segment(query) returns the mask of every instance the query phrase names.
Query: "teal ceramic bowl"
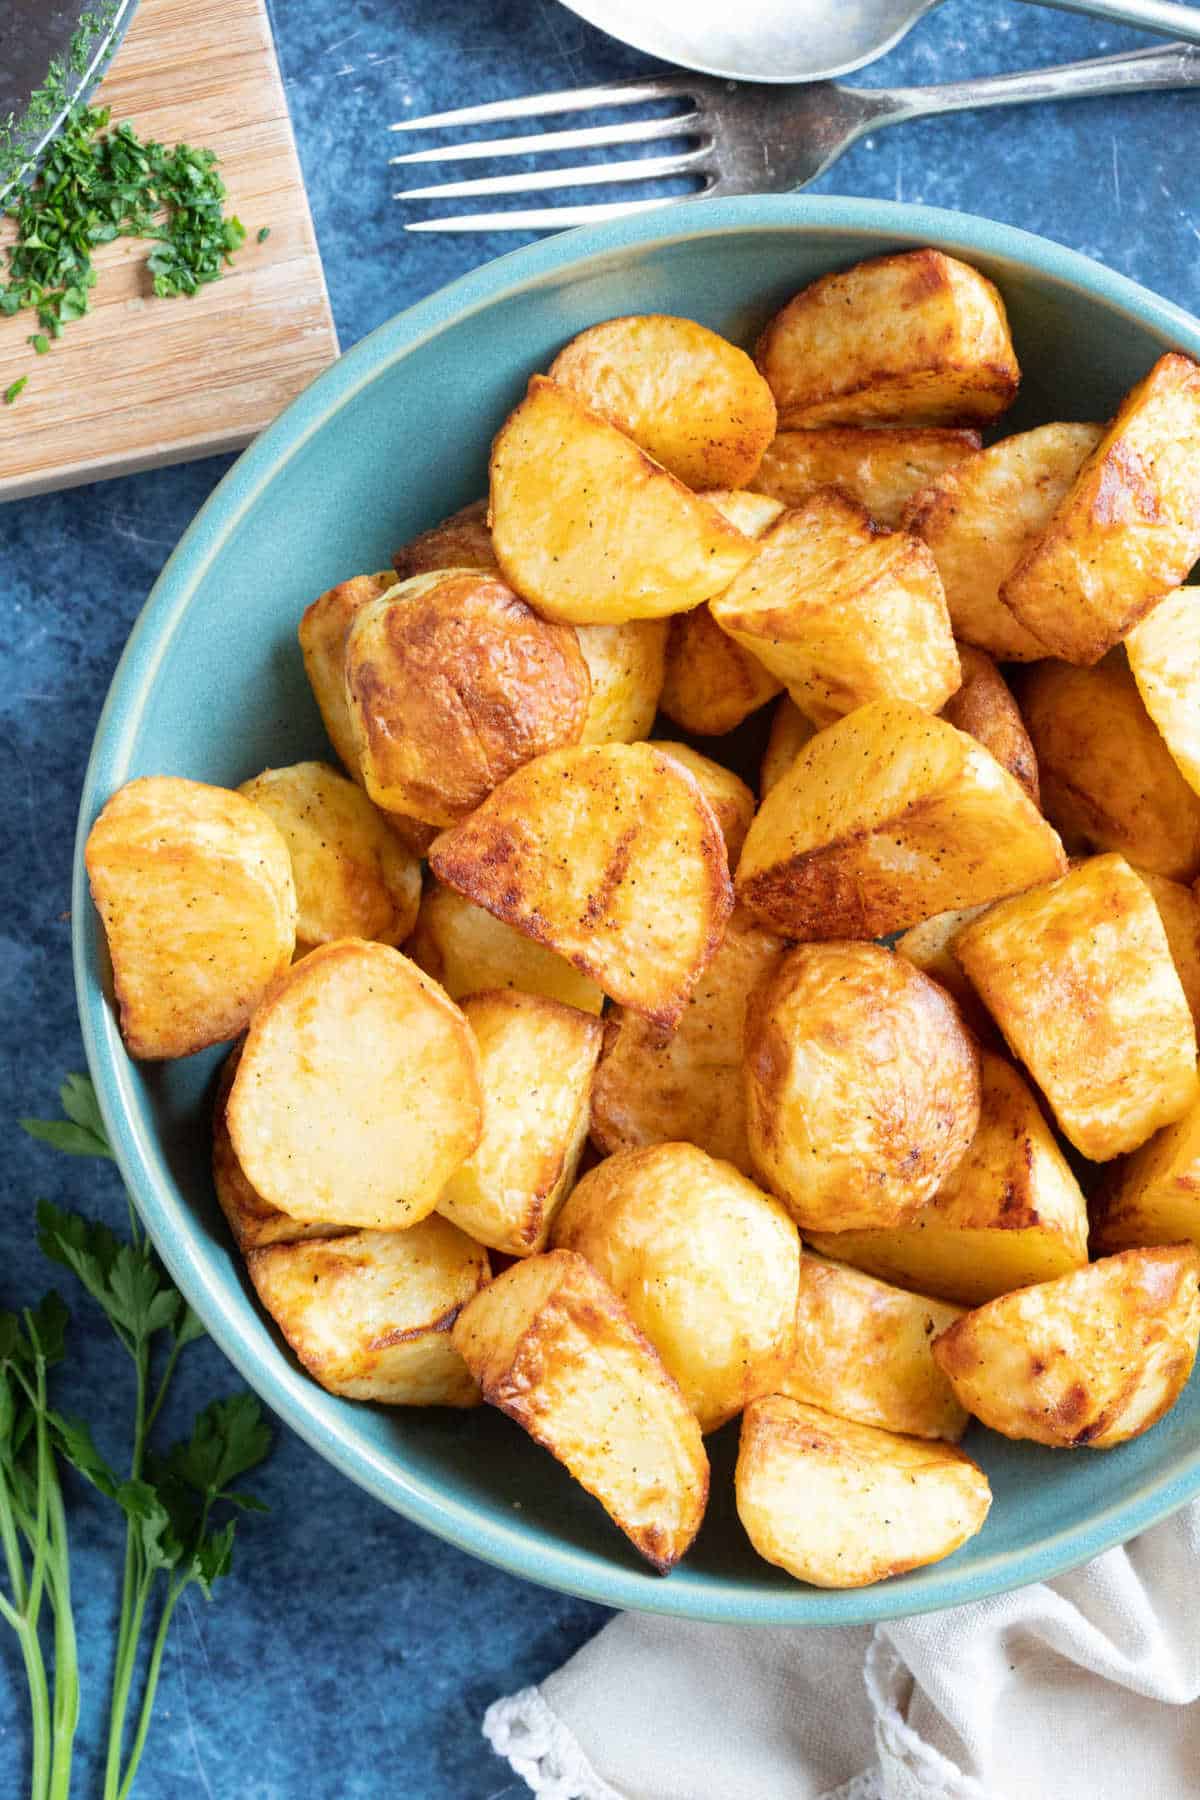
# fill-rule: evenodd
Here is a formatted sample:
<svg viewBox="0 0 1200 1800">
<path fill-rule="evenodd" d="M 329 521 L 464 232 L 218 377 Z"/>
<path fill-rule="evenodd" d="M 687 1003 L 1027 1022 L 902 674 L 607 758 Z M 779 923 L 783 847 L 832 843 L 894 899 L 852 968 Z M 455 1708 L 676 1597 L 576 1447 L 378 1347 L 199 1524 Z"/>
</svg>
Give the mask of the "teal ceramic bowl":
<svg viewBox="0 0 1200 1800">
<path fill-rule="evenodd" d="M 1001 286 L 1025 377 L 1011 429 L 1055 418 L 1102 418 L 1165 347 L 1200 355 L 1200 323 L 1124 279 L 1047 241 L 956 213 L 866 201 L 770 197 L 690 204 L 554 238 L 493 262 L 378 329 L 310 387 L 231 469 L 167 563 L 127 645 L 99 725 L 81 803 L 73 914 L 78 996 L 88 1057 L 120 1168 L 165 1263 L 224 1351 L 271 1408 L 332 1463 L 382 1501 L 456 1545 L 524 1577 L 608 1604 L 713 1621 L 805 1625 L 870 1621 L 955 1605 L 1056 1574 L 1143 1530 L 1200 1491 L 1200 1381 L 1148 1436 L 1112 1452 L 1055 1453 L 974 1432 L 967 1445 L 987 1469 L 996 1497 L 983 1533 L 943 1563 L 862 1591 L 839 1593 L 804 1588 L 756 1558 L 738 1523 L 731 1493 L 736 1426 L 716 1436 L 709 1517 L 689 1558 L 665 1580 L 647 1571 L 598 1507 L 510 1422 L 492 1412 L 390 1411 L 334 1399 L 304 1376 L 254 1302 L 214 1201 L 208 1170 L 208 1107 L 216 1053 L 171 1066 L 136 1067 L 124 1053 L 114 1021 L 105 951 L 82 869 L 82 839 L 105 799 L 126 779 L 155 771 L 233 785 L 265 766 L 328 753 L 298 655 L 295 624 L 310 597 L 353 572 L 386 566 L 393 546 L 484 491 L 488 441 L 526 382 L 575 331 L 630 310 L 684 313 L 746 344 L 771 311 L 813 277 L 870 255 L 931 243 L 980 266 Z"/>
</svg>

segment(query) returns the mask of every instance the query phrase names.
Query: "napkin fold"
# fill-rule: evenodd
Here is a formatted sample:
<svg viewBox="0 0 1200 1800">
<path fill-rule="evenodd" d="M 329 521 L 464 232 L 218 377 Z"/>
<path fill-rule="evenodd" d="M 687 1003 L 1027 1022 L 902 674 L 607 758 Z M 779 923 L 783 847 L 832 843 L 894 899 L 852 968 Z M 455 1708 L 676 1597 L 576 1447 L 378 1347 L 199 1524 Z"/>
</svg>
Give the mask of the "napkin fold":
<svg viewBox="0 0 1200 1800">
<path fill-rule="evenodd" d="M 872 1627 L 792 1630 L 709 1626 L 630 1613 L 614 1620 L 543 1684 L 493 1703 L 482 1728 L 493 1747 L 543 1800 L 1184 1800 L 1200 1791 L 1200 1524 L 1199 1504 L 1068 1576 L 956 1609 Z"/>
</svg>

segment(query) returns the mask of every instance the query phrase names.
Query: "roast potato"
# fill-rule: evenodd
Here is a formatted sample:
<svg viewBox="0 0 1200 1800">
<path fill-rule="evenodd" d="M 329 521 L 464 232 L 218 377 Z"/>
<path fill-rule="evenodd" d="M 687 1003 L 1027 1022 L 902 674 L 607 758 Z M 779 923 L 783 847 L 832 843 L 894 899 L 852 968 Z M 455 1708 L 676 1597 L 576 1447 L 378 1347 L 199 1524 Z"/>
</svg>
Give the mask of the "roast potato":
<svg viewBox="0 0 1200 1800">
<path fill-rule="evenodd" d="M 392 590 L 398 583 L 393 570 L 373 574 L 356 576 L 321 594 L 304 612 L 298 632 L 306 673 L 332 747 L 349 774 L 360 782 L 357 744 L 351 723 L 344 678 L 346 637 L 353 619 L 364 606 Z"/>
<path fill-rule="evenodd" d="M 699 1425 L 653 1347 L 636 1327 L 626 1308 L 580 1254 L 560 1250 L 527 1258 L 506 1270 L 462 1310 L 453 1328 L 453 1342 L 482 1389 L 484 1399 L 512 1417 L 599 1501 L 640 1553 L 666 1574 L 690 1546 L 701 1524 L 707 1500 L 709 1471 Z"/>
<path fill-rule="evenodd" d="M 671 757 L 693 775 L 710 805 L 721 829 L 730 866 L 735 868 L 755 810 L 755 798 L 751 789 L 732 771 L 684 744 L 670 740 L 655 740 L 655 749 Z"/>
<path fill-rule="evenodd" d="M 913 494 L 980 450 L 979 433 L 966 429 L 872 426 L 830 426 L 822 428 L 781 431 L 767 449 L 753 484 L 755 489 L 792 508 L 802 504 L 818 489 L 834 485 L 865 508 L 875 522 L 892 528 L 900 524 L 904 505 Z"/>
<path fill-rule="evenodd" d="M 498 568 L 487 522 L 487 500 L 479 500 L 464 507 L 402 546 L 393 553 L 392 561 L 396 580 L 404 582 L 418 575 L 450 568 L 497 572 Z"/>
<path fill-rule="evenodd" d="M 958 932 L 953 951 L 1020 1060 L 1029 1068 L 1067 1138 L 1086 1156 L 1098 1162 L 1137 1148 L 1160 1127 L 1180 1117 L 1197 1098 L 1196 1033 L 1158 910 L 1146 886 L 1119 855 L 1089 859 L 1056 882 L 1001 902 Z"/>
<path fill-rule="evenodd" d="M 461 1308 L 486 1285 L 489 1275 L 487 1252 L 443 1218 L 432 1216 L 403 1231 L 357 1231 L 332 1240 L 270 1244 L 248 1250 L 247 1267 L 259 1297 L 303 1366 L 324 1387 L 337 1395 L 395 1405 L 471 1406 L 479 1401 L 478 1388 L 451 1340 L 451 1327 Z"/>
<path fill-rule="evenodd" d="M 962 643 L 958 647 L 962 678 L 961 686 L 942 708 L 941 717 L 978 740 L 1019 783 L 1036 807 L 1040 804 L 1039 780 L 1036 756 L 1015 699 L 992 659 L 986 653 Z"/>
<path fill-rule="evenodd" d="M 110 798 L 88 833 L 85 857 L 91 892 L 107 938 L 122 1037 L 131 1056 L 144 1060 L 181 1057 L 238 1035 L 274 978 L 289 964 L 296 943 L 296 896 L 287 844 L 270 816 L 239 793 L 176 777 L 152 776 L 129 781 Z"/>
<path fill-rule="evenodd" d="M 986 910 L 986 905 L 938 913 L 898 937 L 894 949 L 947 990 L 956 1001 L 965 1021 L 978 1038 L 983 1038 L 995 1033 L 994 1025 L 953 953 L 953 939 L 963 925 Z"/>
<path fill-rule="evenodd" d="M 571 1188 L 587 1134 L 591 1086 L 602 1037 L 598 1019 L 546 997 L 507 989 L 467 996 L 461 1008 L 479 1044 L 484 1102 L 484 1129 L 478 1148 L 450 1177 L 438 1198 L 437 1210 L 480 1243 L 517 1257 L 544 1249 L 557 1208 Z"/>
<path fill-rule="evenodd" d="M 720 591 L 751 555 L 751 544 L 716 509 L 694 494 L 618 430 L 553 382 L 534 376 L 527 395 L 503 426 L 492 448 L 490 512 L 495 553 L 507 580 L 547 619 L 573 623 L 610 624 L 688 611 Z"/>
<path fill-rule="evenodd" d="M 1107 1181 L 1092 1203 L 1093 1243 L 1103 1254 L 1135 1247 L 1191 1242 L 1200 1248 L 1200 1104 L 1196 1104 L 1172 1124 L 1163 1128 L 1134 1153 L 1111 1166 Z"/>
<path fill-rule="evenodd" d="M 747 1121 L 752 1162 L 767 1186 L 785 1202 L 803 1231 L 902 1224 L 915 1216 L 966 1153 L 980 1120 L 980 1053 L 948 994 L 906 960 L 874 944 L 822 942 L 794 949 L 748 1000 L 745 1037 Z"/>
<path fill-rule="evenodd" d="M 759 341 L 755 358 L 775 397 L 781 426 L 810 428 L 835 424 L 970 424 L 991 420 L 1013 403 L 1020 379 L 1001 294 L 979 271 L 934 249 L 922 249 L 865 260 L 841 273 L 823 276 L 801 291 L 770 322 Z"/>
<path fill-rule="evenodd" d="M 776 411 L 771 391 L 745 352 L 691 319 L 652 314 L 614 318 L 584 330 L 559 353 L 549 371 L 550 378 L 617 427 L 679 480 L 694 489 L 742 487 L 752 478 L 775 431 Z"/>
<path fill-rule="evenodd" d="M 241 1053 L 241 1044 L 235 1046 L 223 1063 L 218 1080 L 212 1115 L 212 1171 L 215 1194 L 237 1244 L 242 1251 L 279 1242 L 288 1242 L 314 1237 L 335 1237 L 348 1228 L 320 1221 L 304 1222 L 296 1220 L 264 1200 L 247 1180 L 231 1144 L 226 1117 L 226 1106 Z"/>
<path fill-rule="evenodd" d="M 1192 888 L 1170 879 L 1138 868 L 1138 874 L 1150 891 L 1162 921 L 1173 960 L 1196 1027 L 1200 1033 L 1200 902 Z"/>
<path fill-rule="evenodd" d="M 799 752 L 815 734 L 817 728 L 799 709 L 789 695 L 784 694 L 774 709 L 767 743 L 760 768 L 759 784 L 760 798 L 764 797 L 791 766 Z"/>
<path fill-rule="evenodd" d="M 1056 1448 L 1109 1448 L 1137 1436 L 1155 1424 L 1173 1405 L 1190 1376 L 1200 1335 L 1200 1253 L 1193 1244 L 1128 1250 L 1056 1279 L 1003 1296 L 964 1316 L 934 1341 L 933 1354 L 963 1405 L 991 1428 L 1010 1438 L 1028 1439 Z"/>
<path fill-rule="evenodd" d="M 252 1019 L 225 1113 L 232 1145 L 248 1181 L 265 1200 L 297 1219 L 384 1229 L 405 1229 L 432 1211 L 448 1178 L 479 1144 L 483 1125 L 483 1099 L 478 1046 L 464 1016 L 440 988 L 398 951 L 382 944 L 349 938 L 311 952 L 278 980 Z"/>
<path fill-rule="evenodd" d="M 983 1051 L 979 1127 L 965 1156 L 914 1220 L 900 1227 L 812 1234 L 811 1247 L 903 1287 L 974 1307 L 1003 1293 L 1065 1274 L 1087 1263 L 1088 1221 L 1085 1199 L 1031 1090 L 1004 1057 Z"/>
<path fill-rule="evenodd" d="M 1200 589 L 1185 586 L 1155 603 L 1149 614 L 1126 635 L 1125 644 L 1129 665 L 1147 711 L 1179 769 L 1193 791 L 1200 793 Z"/>
<path fill-rule="evenodd" d="M 500 786 L 469 819 L 438 837 L 430 849 L 430 864 L 437 878 L 526 935 L 565 956 L 612 998 L 668 1030 L 677 1023 L 696 981 L 718 949 L 733 902 L 724 843 L 714 814 L 693 776 L 676 761 L 646 744 L 607 744 L 554 752 L 528 764 Z"/>
<path fill-rule="evenodd" d="M 738 1514 L 755 1550 L 767 1561 L 815 1587 L 859 1588 L 946 1557 L 981 1528 L 992 1501 L 984 1472 L 954 1444 L 911 1438 L 838 1417 L 778 1394 L 754 1401 L 744 1413 L 735 1481 Z"/>
<path fill-rule="evenodd" d="M 877 700 L 823 730 L 806 745 L 764 800 L 749 832 L 736 875 L 737 897 L 763 922 L 797 939 L 882 936 L 944 911 L 978 905 L 1062 873 L 1066 860 L 1059 840 L 1016 781 L 972 737 L 904 702 Z"/>
<path fill-rule="evenodd" d="M 1022 623 L 1056 656 L 1083 665 L 1095 663 L 1188 574 L 1200 555 L 1200 364 L 1172 351 L 1162 356 L 1147 376 L 1130 393 L 1045 528 L 1002 583 L 1000 597 Z"/>
<path fill-rule="evenodd" d="M 493 989 L 515 989 L 544 996 L 593 1015 L 601 1013 L 605 999 L 598 985 L 558 954 L 508 926 L 431 876 L 425 886 L 415 931 L 405 948 L 408 955 L 456 1000 L 473 993 Z"/>
<path fill-rule="evenodd" d="M 717 1428 L 759 1394 L 774 1391 L 793 1348 L 801 1254 L 796 1228 L 783 1208 L 731 1167 L 689 1144 L 677 1142 L 614 1154 L 582 1178 L 562 1207 L 552 1232 L 556 1247 L 579 1252 L 625 1302 L 635 1323 L 653 1344 L 706 1433 Z"/>
<path fill-rule="evenodd" d="M 580 625 L 576 629 L 578 643 L 590 676 L 591 696 L 580 741 L 584 743 L 631 742 L 646 738 L 652 728 L 664 682 L 668 621 L 650 619 L 614 625 Z"/>
<path fill-rule="evenodd" d="M 784 510 L 781 502 L 766 495 L 746 488 L 730 487 L 705 490 L 703 496 L 708 503 L 716 508 L 727 521 L 749 538 L 758 538 L 777 520 Z"/>
</svg>

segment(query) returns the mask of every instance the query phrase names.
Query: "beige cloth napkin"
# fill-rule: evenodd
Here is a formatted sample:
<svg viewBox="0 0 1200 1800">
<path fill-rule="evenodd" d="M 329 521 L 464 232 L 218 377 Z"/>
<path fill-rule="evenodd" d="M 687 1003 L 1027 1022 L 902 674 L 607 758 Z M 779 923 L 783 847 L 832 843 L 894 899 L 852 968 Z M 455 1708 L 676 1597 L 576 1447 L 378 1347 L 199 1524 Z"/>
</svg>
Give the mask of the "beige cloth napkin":
<svg viewBox="0 0 1200 1800">
<path fill-rule="evenodd" d="M 545 1683 L 494 1703 L 483 1722 L 486 1738 L 543 1800 L 1191 1800 L 1200 1790 L 1200 1504 L 1071 1575 L 977 1604 L 871 1628 L 792 1630 L 708 1626 L 631 1614 L 614 1620 Z"/>
</svg>

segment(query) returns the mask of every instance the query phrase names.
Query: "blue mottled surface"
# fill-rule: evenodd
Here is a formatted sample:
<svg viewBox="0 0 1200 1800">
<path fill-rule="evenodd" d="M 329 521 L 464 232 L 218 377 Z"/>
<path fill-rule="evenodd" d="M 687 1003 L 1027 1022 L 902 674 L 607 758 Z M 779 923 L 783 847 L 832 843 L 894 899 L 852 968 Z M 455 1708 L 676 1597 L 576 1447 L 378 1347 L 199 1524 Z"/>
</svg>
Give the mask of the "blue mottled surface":
<svg viewBox="0 0 1200 1800">
<path fill-rule="evenodd" d="M 514 1800 L 524 1790 L 481 1745 L 477 1720 L 491 1697 L 545 1674 L 601 1622 L 601 1609 L 525 1586 L 469 1560 L 379 1508 L 289 1437 L 256 1482 L 273 1512 L 250 1525 L 217 1605 L 185 1604 L 167 1656 L 158 1714 L 138 1791 L 143 1800 L 318 1800 L 399 1794 L 410 1800 Z M 0 752 L 0 1011 L 4 1102 L 9 1116 L 52 1111 L 60 1073 L 81 1063 L 69 969 L 67 903 L 75 802 L 95 718 L 127 630 L 169 550 L 227 464 L 216 460 L 0 508 L 0 605 L 3 609 Z M 605 79 L 653 66 L 582 25 L 550 0 L 481 1 L 274 0 L 277 35 L 341 340 L 347 346 L 394 311 L 519 239 L 407 237 L 391 192 L 386 121 L 483 98 Z M 1196 98 L 1162 95 L 1050 109 L 956 117 L 896 129 L 860 144 L 819 185 L 824 191 L 918 200 L 990 214 L 1080 248 L 1195 311 L 1200 309 L 1200 163 L 1195 156 Z M 1140 41 L 1135 34 L 1001 0 L 949 0 L 895 54 L 854 81 L 936 81 L 1100 53 Z M 41 1192 L 119 1220 L 124 1207 L 114 1177 L 101 1167 L 62 1160 L 10 1132 L 6 1140 L 3 1305 L 27 1298 L 47 1280 L 28 1228 L 33 1195 Z M 73 1515 L 85 1700 L 79 1794 L 99 1791 L 86 1777 L 100 1723 L 119 1556 L 116 1523 L 78 1495 Z M 76 1326 L 77 1374 L 63 1403 L 93 1416 L 99 1437 L 116 1452 L 128 1397 L 122 1352 L 81 1305 Z M 27 1740 L 17 1661 L 0 1641 L 0 1794 L 23 1793 Z M 178 1420 L 236 1379 L 211 1346 L 195 1347 L 178 1390 Z"/>
</svg>

